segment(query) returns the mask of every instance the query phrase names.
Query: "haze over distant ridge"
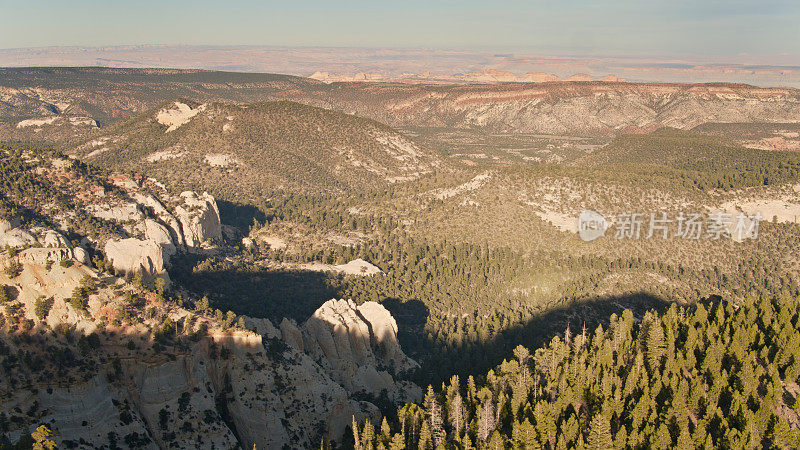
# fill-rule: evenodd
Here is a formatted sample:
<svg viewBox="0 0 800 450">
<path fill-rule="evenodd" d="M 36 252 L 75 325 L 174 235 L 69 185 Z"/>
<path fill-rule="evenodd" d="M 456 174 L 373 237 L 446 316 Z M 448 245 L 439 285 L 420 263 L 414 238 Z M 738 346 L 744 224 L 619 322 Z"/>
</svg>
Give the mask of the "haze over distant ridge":
<svg viewBox="0 0 800 450">
<path fill-rule="evenodd" d="M 271 72 L 307 76 L 320 72 L 317 77 L 331 81 L 369 79 L 376 80 L 509 81 L 546 81 L 546 77 L 536 74 L 551 74 L 564 79 L 576 74 L 586 74 L 597 80 L 610 75 L 631 81 L 662 82 L 733 82 L 767 86 L 800 86 L 800 67 L 795 58 L 785 57 L 786 64 L 779 64 L 782 58 L 759 56 L 665 58 L 573 56 L 551 56 L 528 53 L 498 53 L 486 50 L 473 50 L 414 48 L 227 46 L 138 45 L 132 46 L 80 47 L 55 47 L 0 49 L 0 66 L 9 67 L 42 66 L 93 66 L 139 68 L 144 67 L 187 68 L 249 72 Z"/>
</svg>

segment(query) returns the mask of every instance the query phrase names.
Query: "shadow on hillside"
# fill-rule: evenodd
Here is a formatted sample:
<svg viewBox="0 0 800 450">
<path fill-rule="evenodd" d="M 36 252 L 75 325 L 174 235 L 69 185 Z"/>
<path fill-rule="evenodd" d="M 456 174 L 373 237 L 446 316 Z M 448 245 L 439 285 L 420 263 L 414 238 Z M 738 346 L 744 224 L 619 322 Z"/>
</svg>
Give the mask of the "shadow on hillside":
<svg viewBox="0 0 800 450">
<path fill-rule="evenodd" d="M 524 324 L 503 329 L 495 333 L 488 341 L 483 342 L 464 340 L 461 345 L 442 346 L 431 339 L 424 328 L 425 322 L 419 323 L 416 319 L 407 321 L 402 318 L 397 318 L 400 329 L 411 327 L 400 334 L 401 345 L 408 354 L 422 360 L 422 368 L 413 378 L 418 384 L 438 386 L 453 374 L 459 374 L 463 379 L 469 375 L 481 377 L 501 363 L 503 359 L 512 359 L 514 346 L 522 345 L 533 351 L 547 344 L 557 335 L 562 338 L 568 325 L 573 335 L 580 334 L 585 324 L 587 334 L 591 334 L 601 324 L 606 327 L 612 314 L 619 314 L 626 309 L 631 310 L 636 318 L 641 318 L 645 312 L 652 309 L 662 313 L 672 303 L 660 297 L 643 292 L 626 295 L 596 297 L 566 303 L 555 308 L 540 312 Z M 426 353 L 430 355 L 426 358 L 419 358 Z"/>
<path fill-rule="evenodd" d="M 209 299 L 211 307 L 225 311 L 230 310 L 239 315 L 268 318 L 279 323 L 281 318 L 286 317 L 292 318 L 299 322 L 306 321 L 325 301 L 339 297 L 336 276 L 325 272 L 291 270 L 257 269 L 246 271 L 212 267 L 201 271 L 192 271 L 193 264 L 186 262 L 182 264 L 174 264 L 169 273 L 173 281 L 199 298 L 206 295 Z"/>
<path fill-rule="evenodd" d="M 579 334 L 585 325 L 587 332 L 592 334 L 599 324 L 607 325 L 612 314 L 630 309 L 636 317 L 642 317 L 647 310 L 663 311 L 671 304 L 665 298 L 643 292 L 624 295 L 595 297 L 563 303 L 556 307 L 539 312 L 525 323 L 499 329 L 500 323 L 485 323 L 485 333 L 461 333 L 449 344 L 437 342 L 426 326 L 432 317 L 427 305 L 416 299 L 385 298 L 380 302 L 392 315 L 398 324 L 398 337 L 404 352 L 421 363 L 422 368 L 411 377 L 420 385 L 432 384 L 437 386 L 453 374 L 483 376 L 503 360 L 512 358 L 513 348 L 520 344 L 533 351 L 549 342 L 556 335 L 562 336 L 568 325 L 573 335 Z M 303 323 L 327 300 L 342 297 L 340 277 L 329 273 L 309 271 L 262 269 L 247 271 L 210 267 L 194 272 L 193 260 L 174 265 L 170 273 L 176 283 L 199 297 L 207 294 L 213 308 L 253 317 L 267 317 L 277 325 L 284 316 Z M 477 339 L 480 334 L 491 336 L 483 341 Z M 456 335 L 456 329 L 450 329 L 450 336 Z"/>
<path fill-rule="evenodd" d="M 425 329 L 425 325 L 429 316 L 429 309 L 421 300 L 409 300 L 403 301 L 396 298 L 386 298 L 380 302 L 391 314 L 397 323 L 398 327 L 398 339 L 402 348 L 406 354 L 411 355 L 418 349 L 425 349 L 428 345 Z"/>
<path fill-rule="evenodd" d="M 251 205 L 236 203 L 220 199 L 216 200 L 219 211 L 221 220 L 223 225 L 228 225 L 238 229 L 246 234 L 250 226 L 256 221 L 263 224 L 267 218 L 263 211 L 256 207 Z"/>
</svg>

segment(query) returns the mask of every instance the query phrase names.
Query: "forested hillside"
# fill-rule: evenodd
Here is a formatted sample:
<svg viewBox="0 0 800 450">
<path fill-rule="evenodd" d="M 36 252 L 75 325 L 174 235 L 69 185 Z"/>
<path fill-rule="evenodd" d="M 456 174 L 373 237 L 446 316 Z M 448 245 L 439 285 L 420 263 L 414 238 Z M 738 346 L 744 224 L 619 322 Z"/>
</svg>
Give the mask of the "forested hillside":
<svg viewBox="0 0 800 450">
<path fill-rule="evenodd" d="M 800 428 L 798 422 L 800 362 L 800 307 L 796 298 L 767 298 L 742 304 L 719 301 L 688 307 L 672 306 L 662 314 L 648 313 L 638 321 L 630 311 L 612 316 L 607 327 L 599 326 L 594 330 L 567 328 L 543 348 L 516 347 L 513 360 L 505 361 L 478 382 L 474 378 L 454 376 L 435 391 L 430 386 L 423 402 L 400 407 L 395 419 L 376 427 L 369 423 L 358 425 L 354 434 L 356 448 L 593 448 L 796 448 L 800 443 Z"/>
<path fill-rule="evenodd" d="M 229 104 L 200 104 L 183 100 L 170 102 L 112 127 L 71 151 L 86 160 L 107 168 L 145 172 L 180 190 L 193 189 L 211 190 L 218 197 L 231 201 L 254 203 L 262 201 L 273 190 L 285 190 L 296 192 L 335 192 L 384 188 L 393 183 L 414 180 L 442 165 L 438 157 L 389 127 L 371 120 L 292 102 L 270 102 L 240 106 Z"/>
</svg>

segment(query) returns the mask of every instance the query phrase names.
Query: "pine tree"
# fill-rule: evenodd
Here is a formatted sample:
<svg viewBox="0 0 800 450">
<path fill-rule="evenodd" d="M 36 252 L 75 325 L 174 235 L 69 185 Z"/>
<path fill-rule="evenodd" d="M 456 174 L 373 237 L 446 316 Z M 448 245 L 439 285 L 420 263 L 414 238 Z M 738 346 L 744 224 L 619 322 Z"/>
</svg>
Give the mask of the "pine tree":
<svg viewBox="0 0 800 450">
<path fill-rule="evenodd" d="M 652 373 L 660 370 L 661 363 L 665 355 L 667 348 L 663 328 L 657 318 L 655 321 L 648 324 L 646 331 L 646 350 L 648 365 Z"/>
<path fill-rule="evenodd" d="M 391 430 L 389 425 L 385 416 L 382 419 L 380 430 L 380 440 L 384 445 L 388 445 L 391 439 Z"/>
<path fill-rule="evenodd" d="M 427 422 L 428 421 L 424 421 L 420 430 L 418 444 L 418 448 L 421 450 L 428 450 L 433 448 L 432 443 L 432 438 L 431 431 Z"/>
<path fill-rule="evenodd" d="M 478 439 L 484 442 L 488 440 L 492 432 L 495 428 L 495 415 L 494 406 L 491 398 L 487 398 L 481 407 L 478 418 L 479 419 L 478 428 Z"/>
<path fill-rule="evenodd" d="M 602 414 L 597 414 L 592 419 L 589 427 L 588 444 L 588 448 L 594 450 L 600 450 L 613 449 L 613 442 L 610 428 L 610 424 L 607 418 Z"/>
<path fill-rule="evenodd" d="M 51 450 L 56 448 L 55 442 L 51 439 L 52 433 L 50 429 L 44 425 L 41 425 L 30 435 L 34 442 L 31 449 L 38 450 Z"/>
<path fill-rule="evenodd" d="M 351 428 L 353 433 L 354 443 L 356 449 L 360 449 L 361 447 L 361 440 L 359 434 L 359 429 L 355 416 L 352 416 L 352 423 Z"/>
<path fill-rule="evenodd" d="M 444 429 L 444 425 L 441 408 L 435 397 L 432 397 L 428 405 L 428 418 L 431 436 L 434 447 L 437 448 L 445 443 L 446 433 Z"/>
<path fill-rule="evenodd" d="M 376 438 L 374 427 L 370 421 L 366 419 L 361 435 L 361 448 L 364 450 L 372 450 L 374 447 L 375 438 Z"/>
<path fill-rule="evenodd" d="M 405 445 L 405 441 L 401 433 L 396 433 L 392 438 L 389 444 L 388 448 L 391 450 L 404 450 L 406 446 Z"/>
<path fill-rule="evenodd" d="M 505 442 L 501 434 L 496 430 L 492 434 L 489 442 L 486 448 L 492 450 L 503 450 L 505 447 Z"/>
<path fill-rule="evenodd" d="M 460 439 L 462 431 L 465 427 L 465 417 L 463 404 L 461 396 L 457 391 L 450 402 L 449 411 L 449 418 L 451 427 L 456 438 Z"/>
</svg>

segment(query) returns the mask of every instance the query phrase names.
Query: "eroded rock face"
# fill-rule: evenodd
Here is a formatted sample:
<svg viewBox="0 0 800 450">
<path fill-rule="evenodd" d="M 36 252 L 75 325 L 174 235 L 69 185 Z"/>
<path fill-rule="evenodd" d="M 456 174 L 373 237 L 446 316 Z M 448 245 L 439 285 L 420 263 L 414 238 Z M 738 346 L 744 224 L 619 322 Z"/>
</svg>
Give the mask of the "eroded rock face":
<svg viewBox="0 0 800 450">
<path fill-rule="evenodd" d="M 215 199 L 210 195 L 206 193 L 199 195 L 191 191 L 187 191 L 180 194 L 183 203 L 175 208 L 175 214 L 179 221 L 187 247 L 199 247 L 204 241 L 221 239 L 222 235 L 220 219 L 219 213 Z"/>
<path fill-rule="evenodd" d="M 51 427 L 57 427 L 60 441 L 79 441 L 82 437 L 85 441 L 96 442 L 107 442 L 109 433 L 113 433 L 121 438 L 134 433 L 143 437 L 148 435 L 144 423 L 136 411 L 126 410 L 129 414 L 120 419 L 120 393 L 107 382 L 105 374 L 99 374 L 88 382 L 66 387 L 39 391 L 35 397 L 41 409 L 48 412 L 40 421 Z M 152 449 L 159 448 L 149 438 L 147 443 L 141 442 L 143 448 Z"/>
<path fill-rule="evenodd" d="M 397 340 L 397 324 L 388 311 L 380 304 L 373 302 L 367 302 L 358 307 L 352 300 L 330 300 L 321 306 L 302 326 L 303 348 L 323 367 L 329 370 L 335 380 L 341 383 L 350 393 L 363 392 L 378 396 L 384 389 L 393 401 L 400 402 L 422 396 L 419 387 L 409 383 L 396 383 L 392 376 L 385 368 L 390 368 L 396 374 L 416 368 L 418 364 L 403 353 Z M 282 323 L 281 329 L 287 342 L 293 342 L 297 339 L 291 331 L 291 327 Z"/>
<path fill-rule="evenodd" d="M 372 339 L 372 345 L 376 348 L 376 352 L 381 360 L 387 362 L 398 373 L 405 372 L 420 367 L 415 361 L 407 357 L 401 348 L 397 337 L 398 329 L 396 321 L 387 309 L 380 304 L 375 302 L 366 302 L 358 307 L 359 312 L 366 322 L 370 323 Z"/>
<path fill-rule="evenodd" d="M 48 262 L 53 263 L 57 263 L 63 260 L 73 259 L 73 251 L 68 248 L 62 247 L 60 248 L 31 248 L 23 250 L 18 254 L 17 259 L 20 263 L 28 263 L 46 265 Z M 81 260 L 80 262 L 85 262 Z"/>
<path fill-rule="evenodd" d="M 112 263 L 115 270 L 127 272 L 141 272 L 150 275 L 154 275 L 164 273 L 164 258 L 162 247 L 154 241 L 150 240 L 142 240 L 133 238 L 118 240 L 109 240 L 106 244 L 104 249 L 106 256 Z"/>
<path fill-rule="evenodd" d="M 145 219 L 145 233 L 146 239 L 155 243 L 161 246 L 164 256 L 168 258 L 176 253 L 176 245 L 170 232 L 165 226 L 152 219 Z"/>
<path fill-rule="evenodd" d="M 130 196 L 140 204 L 151 209 L 162 223 L 167 227 L 173 244 L 178 247 L 183 247 L 185 242 L 180 224 L 174 215 L 168 211 L 162 202 L 152 195 L 138 192 L 133 192 Z"/>
<path fill-rule="evenodd" d="M 24 383 L 10 390 L 6 373 L 0 372 L 0 411 L 16 418 L 15 411 L 29 411 L 36 405 L 37 417 L 30 423 L 11 420 L 8 436 L 15 441 L 37 424 L 45 424 L 55 432 L 54 438 L 59 447 L 99 448 L 112 445 L 145 448 L 315 448 L 324 437 L 340 443 L 352 419 L 378 421 L 381 415 L 375 404 L 363 400 L 362 392 L 378 396 L 383 388 L 395 401 L 419 401 L 422 391 L 410 382 L 398 381 L 383 367 L 415 367 L 396 344 L 396 323 L 382 305 L 373 303 L 357 306 L 352 301 L 330 300 L 301 326 L 286 318 L 278 329 L 267 319 L 245 319 L 246 326 L 259 332 L 214 326 L 198 339 L 181 337 L 186 347 L 172 347 L 160 354 L 147 351 L 149 327 L 162 319 L 117 327 L 93 350 L 104 356 L 91 369 L 89 377 L 79 377 L 65 384 L 32 374 L 30 385 Z M 83 335 L 98 331 L 98 321 L 127 301 L 116 291 L 126 285 L 123 278 L 109 284 L 99 282 L 97 290 L 90 295 L 85 313 L 74 309 L 68 298 L 85 277 L 106 277 L 90 267 L 76 264 L 68 267 L 56 265 L 49 270 L 37 262 L 24 262 L 22 273 L 12 279 L 0 270 L 0 284 L 12 286 L 26 318 L 38 322 L 34 313 L 36 300 L 44 296 L 55 299 L 45 321 L 52 330 L 67 324 Z M 184 309 L 171 307 L 161 311 L 177 322 L 192 314 Z M 65 252 L 67 248 L 33 248 L 20 252 Z M 130 340 L 142 348 L 126 353 L 123 345 Z M 111 243 L 122 246 L 141 246 L 141 241 Z M 117 368 L 111 361 L 119 357 Z"/>
</svg>

